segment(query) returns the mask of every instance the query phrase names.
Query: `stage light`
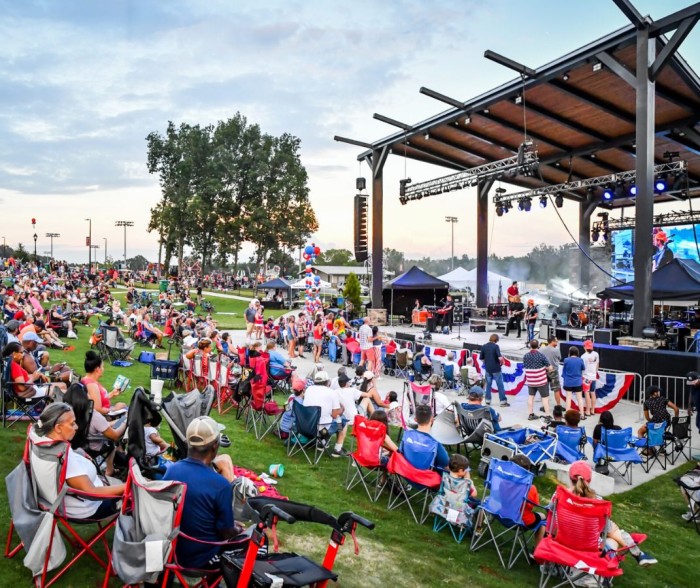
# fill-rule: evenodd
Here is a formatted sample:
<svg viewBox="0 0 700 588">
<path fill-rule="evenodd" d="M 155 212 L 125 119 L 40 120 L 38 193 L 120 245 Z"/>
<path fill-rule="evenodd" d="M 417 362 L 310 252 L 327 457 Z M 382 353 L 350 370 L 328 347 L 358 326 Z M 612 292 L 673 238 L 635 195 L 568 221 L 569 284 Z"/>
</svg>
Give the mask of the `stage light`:
<svg viewBox="0 0 700 588">
<path fill-rule="evenodd" d="M 517 105 L 521 104 L 523 100 L 522 95 L 516 95 L 514 99 L 514 103 Z"/>
<path fill-rule="evenodd" d="M 667 188 L 667 184 L 665 179 L 660 177 L 655 180 L 655 182 L 654 187 L 655 191 L 659 193 L 664 192 Z"/>
<path fill-rule="evenodd" d="M 637 194 L 637 186 L 634 184 L 632 184 L 629 189 L 629 194 L 632 196 L 636 196 Z"/>
<path fill-rule="evenodd" d="M 563 195 L 559 192 L 557 192 L 555 196 L 555 204 L 557 208 L 562 208 L 564 200 Z"/>
<path fill-rule="evenodd" d="M 518 210 L 520 211 L 524 211 L 524 199 L 520 199 L 518 202 Z"/>
<path fill-rule="evenodd" d="M 602 63 L 598 61 L 593 64 L 593 71 L 596 72 L 601 71 L 603 67 L 603 65 Z"/>
<path fill-rule="evenodd" d="M 406 179 L 402 179 L 399 181 L 400 187 L 400 196 L 405 196 L 406 189 L 406 185 L 411 183 L 411 179 L 409 178 L 404 178 Z"/>
<path fill-rule="evenodd" d="M 613 188 L 609 185 L 608 185 L 604 188 L 603 192 L 603 196 L 602 197 L 604 201 L 611 201 L 614 197 L 614 192 Z"/>
<path fill-rule="evenodd" d="M 499 204 L 496 208 L 496 213 L 498 217 L 502 217 L 502 216 L 504 212 L 504 208 Z"/>
<path fill-rule="evenodd" d="M 623 197 L 625 194 L 625 184 L 623 180 L 618 180 L 616 183 L 615 195 L 618 197 Z"/>
<path fill-rule="evenodd" d="M 466 116 L 463 123 L 465 125 L 467 125 L 471 123 L 471 118 L 470 116 Z"/>
<path fill-rule="evenodd" d="M 562 77 L 563 81 L 568 82 L 570 78 L 570 74 L 568 71 L 564 73 Z"/>
<path fill-rule="evenodd" d="M 540 199 L 539 204 L 541 208 L 546 208 L 547 204 L 547 196 L 544 195 L 540 197 Z"/>
<path fill-rule="evenodd" d="M 523 210 L 527 212 L 531 211 L 532 199 L 528 197 L 524 198 L 523 199 Z"/>
<path fill-rule="evenodd" d="M 504 206 L 504 212 L 507 213 L 512 209 L 513 205 L 511 201 L 507 201 Z"/>
</svg>

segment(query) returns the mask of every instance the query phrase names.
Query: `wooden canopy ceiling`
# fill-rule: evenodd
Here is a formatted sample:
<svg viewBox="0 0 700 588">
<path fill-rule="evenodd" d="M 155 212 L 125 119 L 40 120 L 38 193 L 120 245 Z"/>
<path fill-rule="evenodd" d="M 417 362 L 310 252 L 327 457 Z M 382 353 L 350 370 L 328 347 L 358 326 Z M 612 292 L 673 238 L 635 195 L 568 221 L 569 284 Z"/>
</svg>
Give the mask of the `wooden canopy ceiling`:
<svg viewBox="0 0 700 588">
<path fill-rule="evenodd" d="M 533 177 L 517 176 L 507 182 L 529 189 L 633 170 L 635 166 L 635 90 L 603 63 L 610 55 L 634 75 L 636 64 L 635 28 L 630 25 L 537 70 L 535 77 L 515 80 L 413 126 L 405 125 L 401 131 L 372 144 L 373 149 L 388 147 L 392 153 L 453 170 L 464 170 L 515 155 L 526 135 L 533 141 L 540 160 L 540 172 Z M 700 195 L 700 78 L 677 53 L 661 71 L 656 83 L 656 124 L 655 163 L 666 163 L 665 152 L 679 152 L 679 159 L 687 161 L 690 194 Z M 613 206 L 630 206 L 631 200 L 615 200 Z M 658 38 L 657 54 L 662 50 L 666 40 Z M 668 195 L 656 195 L 657 202 L 669 199 Z M 362 160 L 372 154 L 370 149 L 357 158 Z"/>
</svg>

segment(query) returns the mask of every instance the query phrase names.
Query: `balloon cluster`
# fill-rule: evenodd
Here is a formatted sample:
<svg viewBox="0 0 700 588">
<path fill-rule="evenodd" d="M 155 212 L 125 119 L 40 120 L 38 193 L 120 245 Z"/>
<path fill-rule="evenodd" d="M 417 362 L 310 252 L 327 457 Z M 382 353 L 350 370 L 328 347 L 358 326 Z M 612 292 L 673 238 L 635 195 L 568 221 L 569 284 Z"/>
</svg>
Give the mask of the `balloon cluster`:
<svg viewBox="0 0 700 588">
<path fill-rule="evenodd" d="M 313 273 L 313 263 L 321 252 L 319 247 L 312 243 L 304 248 L 303 258 L 305 262 L 305 308 L 309 314 L 314 315 L 317 311 L 322 309 L 322 302 L 320 296 L 320 284 L 321 280 L 319 275 Z"/>
</svg>

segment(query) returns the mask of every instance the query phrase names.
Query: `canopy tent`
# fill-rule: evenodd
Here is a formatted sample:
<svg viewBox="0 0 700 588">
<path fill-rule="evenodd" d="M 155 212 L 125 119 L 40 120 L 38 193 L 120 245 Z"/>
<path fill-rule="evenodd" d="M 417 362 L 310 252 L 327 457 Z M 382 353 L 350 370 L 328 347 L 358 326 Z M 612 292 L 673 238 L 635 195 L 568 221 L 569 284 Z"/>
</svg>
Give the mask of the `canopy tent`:
<svg viewBox="0 0 700 588">
<path fill-rule="evenodd" d="M 390 308 L 391 315 L 397 313 L 410 317 L 416 298 L 423 305 L 435 305 L 450 291 L 448 283 L 425 272 L 415 266 L 387 283 L 383 290 L 383 308 Z"/>
<path fill-rule="evenodd" d="M 292 298 L 292 284 L 283 279 L 278 277 L 263 283 L 257 286 L 258 289 L 265 290 L 283 290 L 287 292 L 287 300 L 288 304 L 291 304 Z"/>
<path fill-rule="evenodd" d="M 675 258 L 652 274 L 652 299 L 661 301 L 670 300 L 695 300 L 700 299 L 700 264 L 696 260 Z M 635 281 L 607 288 L 603 291 L 598 293 L 598 297 L 603 298 L 626 299 L 634 299 Z"/>
<path fill-rule="evenodd" d="M 291 284 L 291 289 L 306 289 L 307 286 L 306 281 L 306 277 L 304 277 L 299 280 Z M 333 286 L 328 282 L 321 279 L 317 286 L 322 290 L 333 290 Z"/>
<path fill-rule="evenodd" d="M 459 267 L 446 274 L 438 277 L 440 279 L 446 281 L 450 284 L 450 289 L 463 290 L 469 288 L 473 295 L 477 289 L 477 273 L 476 269 L 469 270 Z M 488 271 L 487 276 L 489 296 L 492 301 L 496 302 L 500 292 L 503 299 L 503 292 L 512 284 L 512 279 L 492 271 Z"/>
<path fill-rule="evenodd" d="M 438 278 L 449 283 L 451 289 L 459 290 L 468 287 L 471 279 L 471 275 L 469 271 L 461 267 L 458 267 Z"/>
</svg>

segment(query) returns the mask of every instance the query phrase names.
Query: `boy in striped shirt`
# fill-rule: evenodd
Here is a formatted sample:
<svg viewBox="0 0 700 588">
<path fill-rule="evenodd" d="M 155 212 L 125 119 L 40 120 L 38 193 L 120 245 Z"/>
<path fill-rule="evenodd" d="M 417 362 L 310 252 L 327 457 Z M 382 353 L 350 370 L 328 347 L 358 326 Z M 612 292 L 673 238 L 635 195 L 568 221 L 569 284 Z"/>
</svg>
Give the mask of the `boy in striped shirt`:
<svg viewBox="0 0 700 588">
<path fill-rule="evenodd" d="M 523 366 L 525 374 L 525 382 L 528 387 L 528 407 L 529 413 L 528 420 L 537 420 L 534 411 L 534 397 L 539 392 L 544 409 L 546 415 L 550 415 L 549 400 L 549 387 L 547 373 L 550 368 L 550 364 L 547 358 L 539 350 L 539 342 L 533 339 L 530 343 L 530 351 L 523 356 Z"/>
</svg>

